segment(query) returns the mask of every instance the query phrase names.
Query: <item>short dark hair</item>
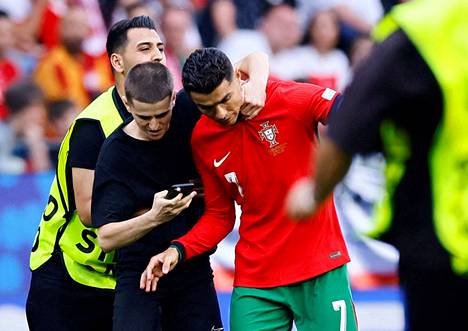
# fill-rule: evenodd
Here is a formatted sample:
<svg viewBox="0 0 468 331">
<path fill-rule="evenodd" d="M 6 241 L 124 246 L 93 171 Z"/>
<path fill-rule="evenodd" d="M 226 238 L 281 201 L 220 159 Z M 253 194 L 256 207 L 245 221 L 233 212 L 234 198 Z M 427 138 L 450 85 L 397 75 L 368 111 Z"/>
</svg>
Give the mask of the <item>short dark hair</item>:
<svg viewBox="0 0 468 331">
<path fill-rule="evenodd" d="M 42 91 L 33 81 L 29 80 L 25 80 L 14 84 L 8 88 L 5 92 L 5 103 L 11 115 L 14 115 L 19 113 L 27 107 L 37 103 L 44 102 L 45 98 Z"/>
<path fill-rule="evenodd" d="M 145 62 L 134 66 L 129 72 L 125 81 L 125 94 L 128 102 L 131 104 L 134 99 L 144 103 L 155 103 L 163 100 L 167 97 L 172 95 L 174 88 L 173 79 L 171 74 L 167 68 L 163 64 L 152 62 Z"/>
<path fill-rule="evenodd" d="M 1 9 L 0 10 L 0 19 L 4 18 L 8 19 L 10 18 L 9 14 L 5 11 Z"/>
<path fill-rule="evenodd" d="M 47 106 L 48 113 L 48 117 L 49 121 L 54 121 L 59 119 L 70 109 L 75 107 L 75 105 L 72 100 L 66 99 L 61 99 L 57 100 L 54 100 L 49 102 Z"/>
<path fill-rule="evenodd" d="M 183 67 L 182 74 L 182 79 L 184 88 L 188 93 L 193 92 L 205 94 L 208 94 L 212 92 L 222 83 L 224 79 L 231 82 L 233 78 L 233 67 L 228 57 L 221 51 L 215 48 L 204 48 L 196 50 L 190 54 Z"/>
<path fill-rule="evenodd" d="M 145 28 L 157 31 L 154 21 L 150 17 L 146 16 L 137 16 L 130 19 L 125 19 L 120 21 L 116 23 L 110 28 L 107 39 L 106 46 L 106 50 L 109 57 L 114 53 L 120 49 L 121 47 L 125 46 L 128 40 L 128 36 L 127 34 L 128 30 L 135 28 Z"/>
</svg>

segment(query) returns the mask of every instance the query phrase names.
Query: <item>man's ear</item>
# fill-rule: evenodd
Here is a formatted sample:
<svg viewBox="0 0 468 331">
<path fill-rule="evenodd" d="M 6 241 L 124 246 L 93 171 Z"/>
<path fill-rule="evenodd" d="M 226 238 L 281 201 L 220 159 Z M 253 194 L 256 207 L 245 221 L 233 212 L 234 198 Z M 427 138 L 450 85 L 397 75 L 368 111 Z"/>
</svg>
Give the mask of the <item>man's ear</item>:
<svg viewBox="0 0 468 331">
<path fill-rule="evenodd" d="M 122 56 L 116 53 L 112 53 L 110 57 L 110 62 L 113 68 L 116 72 L 123 73 L 124 70 Z"/>
<path fill-rule="evenodd" d="M 130 112 L 130 109 L 128 100 L 126 96 L 124 94 L 121 98 L 127 110 Z"/>
<path fill-rule="evenodd" d="M 249 76 L 245 73 L 238 69 L 236 69 L 235 74 L 237 79 L 242 83 L 244 81 L 248 80 L 249 78 Z"/>
<path fill-rule="evenodd" d="M 176 93 L 174 90 L 171 97 L 171 107 L 174 107 L 176 100 Z"/>
</svg>

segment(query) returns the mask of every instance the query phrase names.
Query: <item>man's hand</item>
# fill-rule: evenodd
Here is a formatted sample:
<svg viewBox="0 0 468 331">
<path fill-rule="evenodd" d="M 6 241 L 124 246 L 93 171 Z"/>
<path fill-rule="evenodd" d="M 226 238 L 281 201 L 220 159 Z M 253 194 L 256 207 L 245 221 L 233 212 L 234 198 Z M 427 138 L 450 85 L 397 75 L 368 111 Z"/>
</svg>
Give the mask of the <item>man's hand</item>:
<svg viewBox="0 0 468 331">
<path fill-rule="evenodd" d="M 188 208 L 193 198 L 197 193 L 193 192 L 186 196 L 187 197 L 182 197 L 182 194 L 178 194 L 175 198 L 171 199 L 165 199 L 166 193 L 167 195 L 167 190 L 156 193 L 154 196 L 153 204 L 151 210 L 148 211 L 152 216 L 158 226 L 171 220 L 175 217 L 181 212 L 185 209 Z"/>
<path fill-rule="evenodd" d="M 159 254 L 152 257 L 148 265 L 145 270 L 142 274 L 140 280 L 140 289 L 145 290 L 145 292 L 156 291 L 158 280 L 163 276 L 169 273 L 177 265 L 179 258 L 179 254 L 176 248 L 170 247 L 165 251 Z"/>
<path fill-rule="evenodd" d="M 309 178 L 303 178 L 298 181 L 294 184 L 290 190 L 286 199 L 286 210 L 287 216 L 293 219 L 300 220 L 308 217 L 312 215 L 316 212 L 317 208 L 317 204 L 314 197 L 314 185 L 313 181 Z"/>
<path fill-rule="evenodd" d="M 250 80 L 243 81 L 242 84 L 243 99 L 244 101 L 240 111 L 247 121 L 253 118 L 258 114 L 265 104 L 266 97 L 266 93 L 265 89 L 263 85 L 257 84 L 253 81 L 249 79 Z"/>
</svg>

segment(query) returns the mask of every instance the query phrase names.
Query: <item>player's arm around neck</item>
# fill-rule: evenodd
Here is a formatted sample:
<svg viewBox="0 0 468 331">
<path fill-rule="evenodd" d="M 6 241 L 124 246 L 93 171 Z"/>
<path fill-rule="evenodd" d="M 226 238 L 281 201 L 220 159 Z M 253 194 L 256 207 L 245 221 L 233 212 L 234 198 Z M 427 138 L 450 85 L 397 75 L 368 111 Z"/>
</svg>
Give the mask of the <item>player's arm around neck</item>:
<svg viewBox="0 0 468 331">
<path fill-rule="evenodd" d="M 254 117 L 258 114 L 265 104 L 266 96 L 266 89 L 269 73 L 269 63 L 268 54 L 261 52 L 255 52 L 248 55 L 234 65 L 234 70 L 242 72 L 244 100 L 244 104 L 241 109 L 242 116 L 243 114 L 247 120 Z"/>
</svg>

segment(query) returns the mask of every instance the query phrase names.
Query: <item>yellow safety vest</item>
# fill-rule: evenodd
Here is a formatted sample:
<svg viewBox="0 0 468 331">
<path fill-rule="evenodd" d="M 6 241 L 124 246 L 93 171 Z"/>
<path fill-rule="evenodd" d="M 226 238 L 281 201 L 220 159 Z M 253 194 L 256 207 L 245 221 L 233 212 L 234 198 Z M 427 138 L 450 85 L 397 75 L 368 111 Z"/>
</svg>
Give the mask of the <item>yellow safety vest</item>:
<svg viewBox="0 0 468 331">
<path fill-rule="evenodd" d="M 468 275 L 468 0 L 414 0 L 398 6 L 381 22 L 374 35 L 377 40 L 382 40 L 399 27 L 403 30 L 416 47 L 438 81 L 443 97 L 443 108 L 442 117 L 435 135 L 428 159 L 431 179 L 434 225 L 437 236 L 444 248 L 450 253 L 452 269 L 459 274 Z M 382 234 L 390 227 L 392 215 L 392 194 L 405 172 L 404 163 L 409 158 L 410 152 L 407 137 L 394 126 L 386 121 L 382 127 L 384 144 L 394 149 L 387 168 L 387 194 L 383 204 L 379 208 L 377 227 L 374 235 Z"/>
<path fill-rule="evenodd" d="M 56 173 L 51 186 L 48 202 L 45 208 L 35 240 L 30 258 L 30 267 L 33 271 L 38 268 L 48 260 L 53 252 L 58 250 L 62 252 L 66 268 L 72 279 L 81 284 L 98 288 L 115 289 L 115 279 L 113 273 L 113 252 L 104 253 L 98 245 L 96 230 L 83 225 L 75 208 L 70 207 L 70 202 L 73 197 L 71 173 L 68 163 L 69 143 L 77 120 L 88 119 L 98 121 L 106 138 L 124 121 L 121 116 L 113 99 L 114 87 L 102 94 L 85 109 L 80 114 L 69 129 L 61 145 L 58 158 Z"/>
</svg>

